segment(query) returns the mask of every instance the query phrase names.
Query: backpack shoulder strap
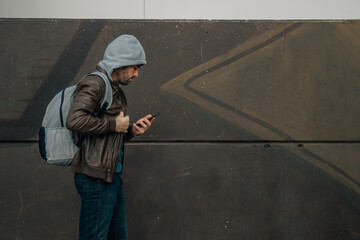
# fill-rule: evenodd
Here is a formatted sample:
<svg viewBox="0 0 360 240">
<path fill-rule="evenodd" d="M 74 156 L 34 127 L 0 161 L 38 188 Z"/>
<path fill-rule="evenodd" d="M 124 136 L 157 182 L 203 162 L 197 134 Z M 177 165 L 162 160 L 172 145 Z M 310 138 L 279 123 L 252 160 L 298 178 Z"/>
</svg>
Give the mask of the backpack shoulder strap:
<svg viewBox="0 0 360 240">
<path fill-rule="evenodd" d="M 109 109 L 112 103 L 112 89 L 111 84 L 108 79 L 106 75 L 103 73 L 98 71 L 94 71 L 96 72 L 89 73 L 84 76 L 79 82 L 84 78 L 88 76 L 95 75 L 100 77 L 104 80 L 106 88 L 104 99 L 102 100 L 99 112 L 98 111 L 98 115 L 102 115 L 107 109 Z M 79 149 L 80 147 L 86 138 L 86 137 L 87 136 L 83 135 L 76 144 L 76 145 Z"/>
<path fill-rule="evenodd" d="M 105 83 L 106 88 L 105 95 L 101 103 L 100 110 L 101 112 L 105 112 L 106 110 L 110 108 L 112 101 L 112 89 L 111 84 L 106 75 L 103 73 L 99 71 L 94 71 L 96 72 L 89 73 L 84 77 L 94 75 L 101 77 Z"/>
</svg>

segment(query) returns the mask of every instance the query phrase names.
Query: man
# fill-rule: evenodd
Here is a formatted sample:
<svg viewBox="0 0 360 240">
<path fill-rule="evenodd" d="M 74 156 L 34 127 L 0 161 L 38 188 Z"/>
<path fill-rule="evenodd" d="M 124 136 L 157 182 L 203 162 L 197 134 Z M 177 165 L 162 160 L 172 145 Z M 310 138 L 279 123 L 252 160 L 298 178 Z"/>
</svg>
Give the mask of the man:
<svg viewBox="0 0 360 240">
<path fill-rule="evenodd" d="M 130 119 L 126 114 L 127 110 L 127 104 L 125 96 L 119 85 L 127 85 L 139 76 L 139 68 L 146 63 L 145 53 L 140 43 L 133 35 L 121 35 L 108 45 L 103 58 L 98 64 L 97 70 L 106 74 L 112 86 L 113 98 L 110 108 L 104 112 L 100 111 L 101 102 L 104 97 L 106 86 L 104 80 L 97 76 L 89 76 L 81 80 L 77 88 L 67 119 L 67 128 L 77 133 L 77 137 L 87 136 L 73 159 L 71 168 L 74 173 L 75 185 L 81 199 L 79 239 L 92 239 L 100 240 L 111 239 L 122 240 L 128 238 L 127 234 L 126 213 L 122 179 L 121 175 L 124 161 L 124 142 L 129 140 L 134 136 L 143 134 L 152 124 L 148 119 L 151 115 L 146 116 L 140 119 L 134 124 L 129 127 Z"/>
</svg>

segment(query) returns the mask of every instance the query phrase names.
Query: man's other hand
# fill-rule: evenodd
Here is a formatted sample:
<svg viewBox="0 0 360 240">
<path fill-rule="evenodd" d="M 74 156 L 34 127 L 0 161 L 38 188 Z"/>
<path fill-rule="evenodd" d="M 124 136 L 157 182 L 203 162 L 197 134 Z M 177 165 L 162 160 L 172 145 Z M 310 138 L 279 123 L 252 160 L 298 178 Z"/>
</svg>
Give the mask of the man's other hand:
<svg viewBox="0 0 360 240">
<path fill-rule="evenodd" d="M 130 122 L 129 116 L 124 116 L 124 112 L 121 111 L 119 115 L 115 118 L 116 122 L 116 127 L 115 131 L 119 133 L 121 132 L 126 133 L 129 125 L 129 120 Z"/>
</svg>

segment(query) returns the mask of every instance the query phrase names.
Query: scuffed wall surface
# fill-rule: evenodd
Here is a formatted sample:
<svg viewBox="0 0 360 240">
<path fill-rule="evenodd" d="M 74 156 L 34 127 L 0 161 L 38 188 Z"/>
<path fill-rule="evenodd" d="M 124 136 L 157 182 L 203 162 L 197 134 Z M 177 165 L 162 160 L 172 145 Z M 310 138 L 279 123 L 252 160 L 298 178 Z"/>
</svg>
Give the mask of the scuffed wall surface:
<svg viewBox="0 0 360 240">
<path fill-rule="evenodd" d="M 93 70 L 110 40 L 123 33 L 134 34 L 144 46 L 149 64 L 141 68 L 140 78 L 124 89 L 128 99 L 130 119 L 135 120 L 148 113 L 161 113 L 147 134 L 136 139 L 127 145 L 124 175 L 130 235 L 130 239 L 358 239 L 360 235 L 359 196 L 360 192 L 359 151 L 358 98 L 360 71 L 358 65 L 360 58 L 360 21 L 327 22 L 235 21 L 153 21 L 0 19 L 1 64 L 0 79 L 1 102 L 0 111 L 0 155 L 2 160 L 0 206 L 1 220 L 0 239 L 76 239 L 79 203 L 69 169 L 50 166 L 40 159 L 37 149 L 37 133 L 46 106 L 52 96 L 66 86 L 76 83 L 85 74 Z"/>
</svg>

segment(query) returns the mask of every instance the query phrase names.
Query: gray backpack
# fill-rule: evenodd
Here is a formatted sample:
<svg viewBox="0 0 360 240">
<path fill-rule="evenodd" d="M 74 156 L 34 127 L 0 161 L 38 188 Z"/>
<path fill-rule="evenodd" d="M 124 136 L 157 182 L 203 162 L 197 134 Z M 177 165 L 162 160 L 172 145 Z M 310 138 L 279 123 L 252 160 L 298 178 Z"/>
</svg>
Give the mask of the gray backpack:
<svg viewBox="0 0 360 240">
<path fill-rule="evenodd" d="M 55 96 L 48 105 L 42 122 L 42 125 L 39 131 L 39 149 L 42 158 L 51 164 L 61 166 L 67 166 L 71 164 L 73 157 L 86 137 L 80 138 L 77 144 L 74 144 L 73 132 L 66 128 L 65 124 L 77 85 L 66 88 L 57 94 Z M 86 75 L 84 78 L 91 75 L 96 75 L 102 78 L 106 85 L 106 90 L 104 98 L 101 103 L 100 112 L 105 112 L 110 106 L 112 102 L 112 90 L 111 85 L 106 75 L 100 72 L 94 72 Z"/>
</svg>

